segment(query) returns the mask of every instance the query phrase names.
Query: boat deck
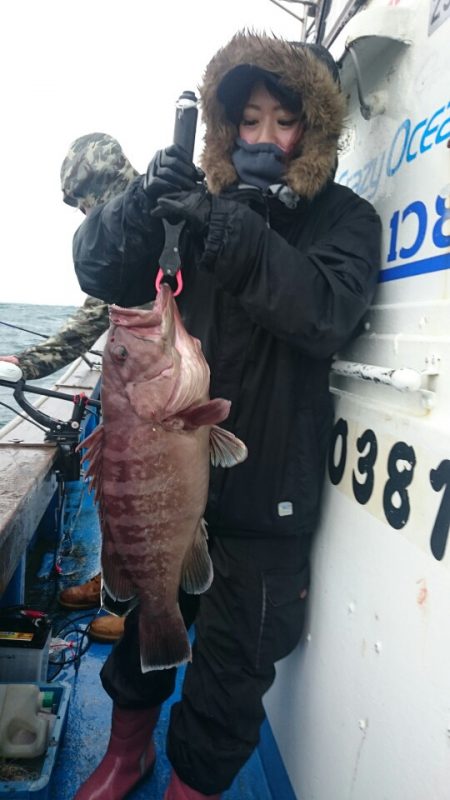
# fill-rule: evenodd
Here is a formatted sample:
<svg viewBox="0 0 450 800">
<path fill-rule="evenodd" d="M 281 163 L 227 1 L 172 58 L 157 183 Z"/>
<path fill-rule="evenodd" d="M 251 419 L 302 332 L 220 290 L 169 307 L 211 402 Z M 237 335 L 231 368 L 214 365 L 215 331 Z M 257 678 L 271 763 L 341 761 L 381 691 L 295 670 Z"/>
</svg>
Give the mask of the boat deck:
<svg viewBox="0 0 450 800">
<path fill-rule="evenodd" d="M 67 728 L 57 759 L 51 782 L 48 800 L 72 800 L 76 790 L 96 767 L 107 747 L 110 727 L 111 702 L 101 686 L 99 672 L 105 658 L 111 649 L 111 645 L 92 643 L 87 653 L 83 656 L 77 674 L 72 666 L 58 675 L 57 680 L 69 683 L 71 688 Z M 177 688 L 172 701 L 165 704 L 155 732 L 157 760 L 154 772 L 148 780 L 144 780 L 129 796 L 130 800 L 162 800 L 170 776 L 170 765 L 165 754 L 165 741 L 171 702 L 178 698 L 184 670 L 180 670 Z M 226 800 L 286 800 L 286 795 L 278 793 L 272 794 L 265 773 L 261 753 L 257 751 L 243 769 L 230 789 L 223 795 Z"/>
<path fill-rule="evenodd" d="M 55 560 L 54 552 L 40 552 L 40 568 L 33 567 L 34 581 L 27 581 L 27 603 L 49 610 L 54 623 L 53 634 L 79 644 L 82 636 L 81 649 L 88 648 L 80 658 L 78 670 L 71 664 L 59 672 L 59 667 L 50 666 L 49 679 L 70 684 L 71 688 L 67 728 L 56 764 L 48 800 L 72 800 L 77 787 L 88 777 L 99 762 L 106 749 L 110 732 L 111 700 L 103 689 L 99 676 L 101 667 L 113 645 L 96 643 L 83 636 L 83 631 L 97 613 L 104 613 L 94 609 L 81 615 L 74 612 L 64 614 L 62 608 L 56 603 L 57 591 L 67 585 L 80 583 L 88 579 L 98 570 L 100 537 L 97 512 L 91 501 L 84 497 L 79 511 L 80 499 L 76 490 L 67 505 L 65 521 L 70 530 L 71 550 L 65 555 L 59 550 L 58 561 L 62 574 L 49 573 Z M 296 800 L 268 723 L 263 726 L 260 746 L 238 776 L 233 785 L 223 796 L 228 800 Z M 165 754 L 165 741 L 171 704 L 179 698 L 184 674 L 183 666 L 178 672 L 176 687 L 173 697 L 164 705 L 155 733 L 157 761 L 153 775 L 129 795 L 130 800 L 162 800 L 165 788 L 169 780 L 170 766 Z M 36 556 L 40 549 L 38 545 L 29 563 L 37 565 Z"/>
<path fill-rule="evenodd" d="M 69 663 L 61 669 L 60 664 L 49 662 L 48 682 L 68 684 L 71 689 L 66 731 L 60 747 L 46 800 L 72 800 L 76 791 L 92 772 L 100 761 L 106 749 L 109 736 L 112 702 L 102 687 L 99 675 L 101 668 L 113 645 L 93 642 L 84 633 L 91 620 L 102 611 L 66 612 L 57 604 L 55 587 L 68 584 L 58 576 L 47 577 L 45 565 L 51 562 L 50 553 L 44 551 L 37 545 L 36 550 L 40 552 L 43 570 L 35 572 L 33 581 L 28 580 L 26 601 L 28 605 L 46 610 L 50 614 L 53 624 L 53 635 L 74 643 L 82 651 L 77 664 Z M 296 800 L 293 793 L 269 726 L 267 721 L 263 726 L 260 745 L 237 777 L 233 785 L 223 796 L 227 800 Z M 171 706 L 180 696 L 185 667 L 181 667 L 178 671 L 175 693 L 164 705 L 154 736 L 157 753 L 157 761 L 152 777 L 142 782 L 128 797 L 132 800 L 162 800 L 169 779 L 171 767 L 165 754 L 165 742 Z M 96 513 L 94 508 L 84 513 L 84 520 L 78 524 L 84 525 L 90 516 L 94 517 L 91 527 L 84 528 L 82 532 L 75 526 L 73 532 L 73 550 L 80 558 L 70 560 L 73 581 L 78 582 L 90 577 L 99 557 L 95 533 Z M 72 570 L 76 561 L 79 571 Z M 36 561 L 36 551 L 30 562 Z"/>
<path fill-rule="evenodd" d="M 74 491 L 69 494 L 65 516 L 66 527 L 70 528 L 70 551 L 65 554 L 61 550 L 61 540 L 53 543 L 55 550 L 51 551 L 52 541 L 43 537 L 37 538 L 29 553 L 25 601 L 28 606 L 46 611 L 52 619 L 52 638 L 63 638 L 82 651 L 78 663 L 69 663 L 61 669 L 61 663 L 49 662 L 48 681 L 68 684 L 71 689 L 66 731 L 57 756 L 47 800 L 71 800 L 79 786 L 85 781 L 100 761 L 106 749 L 109 737 L 112 702 L 102 687 L 99 676 L 100 670 L 113 645 L 90 641 L 85 631 L 95 615 L 105 613 L 97 609 L 81 612 L 67 612 L 57 602 L 57 594 L 65 586 L 82 583 L 98 571 L 100 538 L 97 513 L 92 501 L 73 487 Z M 268 723 L 263 728 L 260 746 L 238 776 L 233 785 L 223 796 L 228 800 L 295 800 Z M 170 766 L 165 754 L 165 742 L 171 704 L 179 698 L 184 674 L 184 666 L 178 672 L 176 687 L 173 697 L 164 705 L 155 733 L 157 761 L 153 775 L 129 795 L 130 800 L 162 800 L 165 788 L 169 780 Z M 56 573 L 53 567 L 56 561 L 61 572 Z M 73 656 L 66 649 L 66 660 Z"/>
</svg>

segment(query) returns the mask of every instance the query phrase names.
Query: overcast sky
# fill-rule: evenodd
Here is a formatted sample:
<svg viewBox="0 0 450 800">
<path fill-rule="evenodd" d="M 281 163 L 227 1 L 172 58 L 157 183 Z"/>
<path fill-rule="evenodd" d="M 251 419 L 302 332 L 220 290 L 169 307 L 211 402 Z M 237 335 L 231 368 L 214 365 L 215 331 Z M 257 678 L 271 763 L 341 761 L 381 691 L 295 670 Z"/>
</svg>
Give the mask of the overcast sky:
<svg viewBox="0 0 450 800">
<path fill-rule="evenodd" d="M 60 165 L 71 142 L 80 135 L 104 130 L 118 139 L 134 166 L 142 173 L 155 150 L 172 142 L 176 98 L 185 89 L 196 89 L 209 58 L 239 30 L 245 26 L 293 39 L 299 37 L 300 23 L 269 0 L 47 0 L 3 0 L 0 4 L 1 136 L 2 189 L 0 198 L 2 281 L 0 302 L 79 304 L 84 299 L 74 274 L 71 252 L 72 235 L 82 220 L 81 212 L 62 203 L 59 176 Z"/>
</svg>

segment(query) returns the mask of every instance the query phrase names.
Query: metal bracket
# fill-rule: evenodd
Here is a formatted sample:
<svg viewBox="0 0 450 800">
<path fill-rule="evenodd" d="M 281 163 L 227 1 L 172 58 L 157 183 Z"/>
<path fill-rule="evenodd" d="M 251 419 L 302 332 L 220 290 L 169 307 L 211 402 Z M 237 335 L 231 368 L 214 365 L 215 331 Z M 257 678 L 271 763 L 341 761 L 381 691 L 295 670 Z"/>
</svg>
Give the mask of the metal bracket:
<svg viewBox="0 0 450 800">
<path fill-rule="evenodd" d="M 86 412 L 86 406 L 89 404 L 100 409 L 100 401 L 89 398 L 82 393 L 71 395 L 27 384 L 23 378 L 19 380 L 11 381 L 0 378 L 0 385 L 6 386 L 12 389 L 14 398 L 18 404 L 34 422 L 46 429 L 45 442 L 57 445 L 58 449 L 58 457 L 54 468 L 60 471 L 66 480 L 77 480 L 80 473 L 80 456 L 76 449 L 79 441 L 80 429 L 81 422 Z M 56 419 L 41 411 L 29 402 L 25 396 L 25 391 L 71 401 L 73 406 L 71 418 L 67 421 Z"/>
<path fill-rule="evenodd" d="M 366 121 L 371 119 L 373 110 L 370 104 L 365 100 L 362 85 L 362 78 L 357 55 L 353 46 L 350 44 L 345 46 L 346 51 L 349 53 L 352 60 L 355 72 L 357 92 L 360 106 L 360 111 L 362 116 Z"/>
<path fill-rule="evenodd" d="M 430 365 L 425 370 L 421 371 L 408 368 L 394 368 L 340 360 L 334 361 L 331 368 L 332 372 L 337 375 L 384 385 L 390 386 L 400 392 L 411 393 L 419 392 L 422 399 L 422 405 L 427 409 L 434 408 L 436 393 L 424 386 L 424 379 L 439 375 L 438 364 L 441 358 L 434 355 L 426 359 L 426 363 Z"/>
<path fill-rule="evenodd" d="M 307 26 L 307 22 L 308 16 L 314 17 L 319 6 L 318 0 L 284 0 L 285 3 L 289 3 L 301 5 L 304 7 L 304 16 L 300 17 L 292 11 L 284 6 L 283 3 L 278 0 L 269 0 L 274 4 L 287 13 L 299 21 L 302 25 L 302 29 L 300 37 L 300 42 L 306 42 Z"/>
</svg>

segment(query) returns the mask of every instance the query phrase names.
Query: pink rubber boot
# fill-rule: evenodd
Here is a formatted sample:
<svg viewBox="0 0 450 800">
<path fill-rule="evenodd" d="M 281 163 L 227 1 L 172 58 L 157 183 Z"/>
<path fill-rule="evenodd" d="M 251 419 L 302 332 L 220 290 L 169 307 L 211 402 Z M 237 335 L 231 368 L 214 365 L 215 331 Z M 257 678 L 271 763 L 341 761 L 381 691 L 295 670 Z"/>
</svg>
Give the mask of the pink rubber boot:
<svg viewBox="0 0 450 800">
<path fill-rule="evenodd" d="M 160 707 L 138 710 L 122 709 L 115 705 L 113 707 L 111 733 L 107 751 L 98 767 L 76 793 L 74 800 L 122 800 L 141 778 L 151 773 L 156 759 L 152 735 L 160 714 Z"/>
<path fill-rule="evenodd" d="M 168 787 L 164 796 L 164 800 L 220 800 L 222 794 L 206 795 L 201 793 L 189 787 L 189 786 L 182 782 L 175 772 L 172 772 L 171 779 Z"/>
</svg>

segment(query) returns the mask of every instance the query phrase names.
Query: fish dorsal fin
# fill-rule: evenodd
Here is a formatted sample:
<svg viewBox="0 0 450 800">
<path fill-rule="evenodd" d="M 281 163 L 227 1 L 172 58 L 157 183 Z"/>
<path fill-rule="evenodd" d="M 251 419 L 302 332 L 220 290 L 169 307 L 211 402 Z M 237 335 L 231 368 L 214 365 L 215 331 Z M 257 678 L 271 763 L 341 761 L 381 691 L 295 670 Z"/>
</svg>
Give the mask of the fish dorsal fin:
<svg viewBox="0 0 450 800">
<path fill-rule="evenodd" d="M 244 461 L 247 457 L 248 453 L 247 448 L 244 443 L 230 432 L 215 425 L 211 428 L 210 437 L 210 450 L 211 462 L 213 466 L 230 467 L 234 466 Z"/>
<path fill-rule="evenodd" d="M 101 500 L 102 482 L 102 465 L 103 461 L 102 457 L 104 438 L 104 429 L 102 424 L 95 428 L 93 432 L 76 447 L 77 452 L 81 450 L 86 450 L 81 460 L 82 465 L 88 461 L 88 467 L 85 474 L 86 477 L 91 479 L 89 490 L 95 492 L 95 501 Z"/>
</svg>

